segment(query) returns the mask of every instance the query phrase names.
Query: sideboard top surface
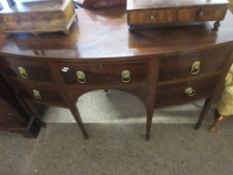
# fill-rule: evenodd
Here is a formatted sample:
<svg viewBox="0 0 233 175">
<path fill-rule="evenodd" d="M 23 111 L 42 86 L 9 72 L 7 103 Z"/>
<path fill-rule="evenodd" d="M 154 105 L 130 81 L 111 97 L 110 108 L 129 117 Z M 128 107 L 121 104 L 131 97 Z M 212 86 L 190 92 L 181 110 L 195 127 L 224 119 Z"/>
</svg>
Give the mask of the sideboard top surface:
<svg viewBox="0 0 233 175">
<path fill-rule="evenodd" d="M 150 8 L 174 8 L 188 6 L 192 6 L 209 5 L 229 4 L 228 0 L 127 0 L 127 10 L 147 9 Z"/>
<path fill-rule="evenodd" d="M 4 34 L 0 34 L 0 54 L 7 54 L 28 56 L 47 57 L 55 59 L 63 58 L 80 59 L 86 59 L 91 58 L 95 59 L 102 58 L 116 58 L 123 57 L 140 56 L 175 53 L 178 52 L 186 52 L 197 49 L 204 48 L 213 47 L 217 45 L 233 43 L 233 15 L 229 10 L 224 21 L 222 21 L 218 32 L 212 31 L 213 23 L 211 22 L 201 25 L 181 27 L 172 27 L 151 29 L 139 30 L 132 33 L 128 32 L 127 17 L 124 8 L 114 8 L 112 9 L 93 11 L 82 9 L 77 10 L 78 21 L 73 26 L 69 34 L 68 35 L 60 33 L 33 35 L 29 34 L 17 34 L 8 36 Z"/>
</svg>

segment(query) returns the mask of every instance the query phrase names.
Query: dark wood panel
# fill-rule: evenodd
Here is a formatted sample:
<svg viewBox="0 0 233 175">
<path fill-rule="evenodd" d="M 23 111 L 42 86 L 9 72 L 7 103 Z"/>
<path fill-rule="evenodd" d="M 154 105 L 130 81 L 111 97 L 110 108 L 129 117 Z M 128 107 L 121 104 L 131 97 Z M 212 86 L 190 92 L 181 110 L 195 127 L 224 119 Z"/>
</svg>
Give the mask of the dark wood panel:
<svg viewBox="0 0 233 175">
<path fill-rule="evenodd" d="M 159 74 L 159 82 L 173 80 L 178 79 L 195 77 L 200 76 L 206 74 L 218 72 L 222 70 L 232 51 L 232 47 L 220 47 L 215 49 L 211 49 L 199 52 L 184 54 L 180 54 L 172 56 L 167 57 L 163 57 L 161 58 Z M 191 72 L 192 68 L 192 66 L 196 61 L 200 62 L 200 67 L 199 72 L 194 70 L 193 73 Z"/>
<path fill-rule="evenodd" d="M 213 91 L 213 87 L 215 87 L 218 80 L 219 76 L 211 76 L 213 77 L 209 77 L 199 80 L 189 81 L 175 84 L 171 85 L 158 86 L 157 90 L 156 101 L 156 107 L 161 107 L 173 105 L 188 103 L 195 100 L 209 97 Z M 188 96 L 185 92 L 186 89 L 190 87 L 194 89 L 195 93 L 193 96 Z"/>
<path fill-rule="evenodd" d="M 48 87 L 50 88 L 46 87 L 33 85 L 31 85 L 27 87 L 16 87 L 16 90 L 20 93 L 22 97 L 28 100 L 31 100 L 39 103 L 51 105 L 60 106 L 66 106 L 65 100 L 63 98 L 61 90 L 60 91 L 54 87 L 55 88 Z"/>
<path fill-rule="evenodd" d="M 8 57 L 6 61 L 1 66 L 6 75 L 12 76 L 16 76 L 20 78 L 21 79 L 26 79 L 40 81 L 53 81 L 49 66 L 46 62 L 40 61 L 34 61 L 23 59 L 21 60 L 17 59 L 13 59 Z"/>
<path fill-rule="evenodd" d="M 130 63 L 124 62 L 126 63 L 102 63 L 104 64 L 97 63 L 89 64 L 65 63 L 57 64 L 57 66 L 65 83 L 73 85 L 91 85 L 116 84 L 121 85 L 128 84 L 141 83 L 146 82 L 148 78 L 147 74 L 148 64 L 147 62 L 134 62 Z M 77 80 L 77 71 L 81 71 L 85 73 L 86 81 L 85 83 L 79 83 Z M 122 71 L 123 71 L 127 69 L 130 73 L 130 78 L 129 82 L 123 82 L 122 79 Z"/>
</svg>

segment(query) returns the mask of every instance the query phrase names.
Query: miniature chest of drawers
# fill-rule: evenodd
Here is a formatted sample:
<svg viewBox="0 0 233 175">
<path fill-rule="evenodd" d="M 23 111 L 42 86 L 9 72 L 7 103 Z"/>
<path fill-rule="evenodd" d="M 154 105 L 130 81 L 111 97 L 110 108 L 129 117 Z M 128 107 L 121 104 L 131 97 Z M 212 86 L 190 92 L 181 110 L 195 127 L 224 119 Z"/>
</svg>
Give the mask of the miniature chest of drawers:
<svg viewBox="0 0 233 175">
<path fill-rule="evenodd" d="M 217 29 L 220 25 L 220 21 L 224 19 L 228 6 L 227 7 L 228 1 L 226 0 L 189 0 L 191 1 L 183 0 L 170 0 L 172 1 L 156 0 L 145 1 L 137 0 L 127 0 L 128 23 L 131 29 L 137 27 L 157 25 L 168 25 L 189 23 L 198 22 L 213 21 L 217 21 L 214 25 L 214 29 Z"/>
<path fill-rule="evenodd" d="M 74 6 L 72 0 L 50 0 L 41 2 L 37 2 L 25 3 L 18 1 L 16 1 L 16 5 L 14 7 L 10 8 L 6 2 L 6 0 L 2 0 L 2 4 L 4 8 L 0 12 L 0 29 L 5 32 L 9 33 L 24 32 L 36 33 L 47 32 L 52 32 L 63 31 L 67 34 L 72 24 L 75 19 L 75 11 Z"/>
</svg>

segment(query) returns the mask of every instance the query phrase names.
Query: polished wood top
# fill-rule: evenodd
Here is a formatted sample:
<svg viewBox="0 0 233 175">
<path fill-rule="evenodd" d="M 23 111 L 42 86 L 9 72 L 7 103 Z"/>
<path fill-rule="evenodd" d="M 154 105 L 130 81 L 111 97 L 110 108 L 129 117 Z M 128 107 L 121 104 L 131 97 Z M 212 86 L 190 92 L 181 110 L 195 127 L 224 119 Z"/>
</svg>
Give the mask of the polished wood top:
<svg viewBox="0 0 233 175">
<path fill-rule="evenodd" d="M 229 10 L 224 21 L 222 22 L 218 32 L 212 31 L 213 25 L 211 22 L 201 26 L 174 27 L 153 29 L 148 29 L 136 31 L 135 33 L 130 33 L 128 30 L 127 20 L 125 9 L 121 8 L 114 8 L 112 9 L 94 11 L 79 9 L 77 13 L 79 21 L 73 25 L 71 32 L 67 35 L 61 33 L 43 34 L 36 36 L 29 34 L 20 34 L 8 36 L 4 34 L 0 34 L 0 54 L 6 53 L 10 54 L 34 56 L 39 56 L 57 58 L 73 58 L 77 59 L 98 58 L 114 58 L 139 55 L 164 54 L 179 52 L 186 52 L 195 49 L 210 47 L 220 44 L 226 44 L 230 42 L 233 44 L 233 15 Z"/>
<path fill-rule="evenodd" d="M 145 9 L 152 8 L 174 8 L 188 6 L 193 6 L 208 5 L 227 4 L 229 3 L 228 0 L 127 0 L 127 10 Z"/>
</svg>

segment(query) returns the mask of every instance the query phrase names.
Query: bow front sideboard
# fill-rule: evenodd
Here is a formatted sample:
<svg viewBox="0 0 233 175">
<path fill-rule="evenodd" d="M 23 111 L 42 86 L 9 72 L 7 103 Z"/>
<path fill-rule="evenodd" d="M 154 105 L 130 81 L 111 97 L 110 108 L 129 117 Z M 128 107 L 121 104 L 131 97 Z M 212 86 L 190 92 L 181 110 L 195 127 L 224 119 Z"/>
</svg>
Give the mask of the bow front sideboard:
<svg viewBox="0 0 233 175">
<path fill-rule="evenodd" d="M 226 17 L 218 31 L 213 31 L 211 22 L 200 25 L 195 25 L 148 29 L 138 30 L 132 33 L 128 31 L 127 20 L 125 10 L 121 8 L 112 8 L 114 9 L 91 11 L 82 9 L 78 9 L 77 13 L 78 21 L 72 27 L 70 33 L 66 35 L 61 33 L 46 34 L 42 34 L 35 36 L 28 34 L 0 35 L 0 65 L 1 75 L 5 78 L 16 93 L 26 100 L 48 105 L 69 108 L 81 130 L 84 138 L 88 138 L 88 134 L 85 128 L 78 110 L 76 106 L 76 102 L 81 95 L 90 91 L 100 89 L 117 89 L 131 93 L 141 99 L 145 106 L 147 114 L 146 127 L 146 139 L 149 140 L 153 113 L 154 109 L 157 108 L 188 103 L 202 99 L 206 99 L 195 128 L 199 128 L 210 107 L 220 94 L 224 85 L 224 79 L 233 61 L 233 15 L 228 11 Z"/>
</svg>

